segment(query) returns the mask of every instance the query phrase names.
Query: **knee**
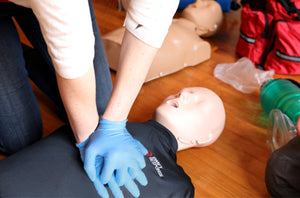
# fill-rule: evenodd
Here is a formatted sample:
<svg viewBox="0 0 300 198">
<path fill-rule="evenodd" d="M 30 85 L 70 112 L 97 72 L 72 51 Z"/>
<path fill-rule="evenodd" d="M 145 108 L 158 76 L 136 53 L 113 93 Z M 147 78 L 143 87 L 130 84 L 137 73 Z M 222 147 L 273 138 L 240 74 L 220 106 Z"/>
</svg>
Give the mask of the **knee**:
<svg viewBox="0 0 300 198">
<path fill-rule="evenodd" d="M 282 182 L 280 176 L 281 168 L 277 160 L 281 157 L 273 153 L 269 159 L 268 159 L 265 172 L 265 183 L 268 191 L 271 196 L 273 196 L 277 197 L 279 193 L 278 194 L 277 190 L 280 185 L 281 184 L 278 184 Z"/>
<path fill-rule="evenodd" d="M 13 125 L 8 126 L 4 126 L 2 125 L 0 129 L 0 152 L 5 154 L 8 155 L 12 154 L 33 143 L 42 138 L 43 130 L 43 128 L 42 121 L 38 122 L 32 123 L 20 123 Z"/>
<path fill-rule="evenodd" d="M 300 189 L 298 186 L 299 180 L 300 182 L 298 170 L 299 170 L 300 166 L 295 159 L 290 157 L 283 149 L 283 151 L 279 149 L 273 153 L 270 157 L 267 162 L 265 174 L 265 182 L 267 189 L 269 193 L 272 197 L 296 197 L 300 195 Z"/>
</svg>

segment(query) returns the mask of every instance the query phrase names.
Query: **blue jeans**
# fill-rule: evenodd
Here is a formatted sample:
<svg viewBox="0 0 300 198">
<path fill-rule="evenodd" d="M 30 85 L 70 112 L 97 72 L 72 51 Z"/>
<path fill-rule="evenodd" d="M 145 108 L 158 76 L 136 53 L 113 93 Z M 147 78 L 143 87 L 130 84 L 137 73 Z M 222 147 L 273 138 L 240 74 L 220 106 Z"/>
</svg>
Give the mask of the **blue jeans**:
<svg viewBox="0 0 300 198">
<path fill-rule="evenodd" d="M 61 111 L 62 118 L 66 118 L 66 114 L 59 93 L 56 80 L 55 71 L 39 26 L 38 22 L 31 9 L 26 8 L 10 3 L 0 3 L 0 152 L 7 154 L 11 154 L 41 138 L 43 130 L 41 115 L 29 78 L 36 84 L 39 89 L 48 96 Z M 89 0 L 90 8 L 95 39 L 95 50 L 94 63 L 96 79 L 97 106 L 99 114 L 103 114 L 111 94 L 112 88 L 112 83 L 108 65 L 99 30 L 96 20 L 91 0 Z M 13 16 L 34 48 L 23 45 L 21 42 L 12 17 Z"/>
</svg>

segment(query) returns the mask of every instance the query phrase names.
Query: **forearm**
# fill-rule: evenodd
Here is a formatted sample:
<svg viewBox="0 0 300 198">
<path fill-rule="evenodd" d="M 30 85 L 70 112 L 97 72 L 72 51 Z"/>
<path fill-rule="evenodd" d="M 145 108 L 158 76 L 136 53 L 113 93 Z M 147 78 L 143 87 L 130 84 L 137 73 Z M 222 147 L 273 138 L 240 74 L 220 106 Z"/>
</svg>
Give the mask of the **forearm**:
<svg viewBox="0 0 300 198">
<path fill-rule="evenodd" d="M 160 48 L 167 33 L 173 17 L 178 6 L 179 0 L 165 0 L 161 1 L 143 0 L 126 0 L 124 4 L 127 8 L 127 14 L 124 24 L 126 28 L 121 48 L 118 68 L 113 91 L 106 110 L 103 116 L 105 119 L 113 121 L 121 121 L 127 118 L 128 115 L 133 103 L 139 92 L 154 58 L 159 48 Z"/>
<path fill-rule="evenodd" d="M 132 106 L 144 82 L 145 78 L 155 56 L 158 49 L 151 46 L 143 42 L 127 31 L 125 31 L 124 38 L 122 44 L 116 78 L 115 80 L 114 87 L 111 97 L 105 112 L 103 116 L 106 119 L 113 121 L 121 121 L 126 119 Z"/>
<path fill-rule="evenodd" d="M 97 110 L 96 104 L 95 81 L 94 68 L 90 67 L 89 71 L 81 77 L 74 79 L 66 79 L 57 74 L 57 79 L 58 85 L 62 100 L 64 104 L 68 117 L 71 126 L 75 137 L 77 142 L 78 143 L 82 142 L 87 139 L 90 134 L 95 130 L 98 124 L 99 120 L 99 116 Z"/>
</svg>

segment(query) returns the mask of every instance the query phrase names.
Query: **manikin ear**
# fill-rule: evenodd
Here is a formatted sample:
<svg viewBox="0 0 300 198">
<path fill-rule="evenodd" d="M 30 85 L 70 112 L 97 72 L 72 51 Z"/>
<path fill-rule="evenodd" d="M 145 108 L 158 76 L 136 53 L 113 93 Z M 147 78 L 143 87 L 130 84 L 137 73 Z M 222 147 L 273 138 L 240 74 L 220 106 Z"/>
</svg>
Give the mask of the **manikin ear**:
<svg viewBox="0 0 300 198">
<path fill-rule="evenodd" d="M 213 24 L 215 25 L 209 28 L 210 33 L 211 32 L 215 32 L 218 28 L 218 25 L 217 24 Z"/>
<path fill-rule="evenodd" d="M 200 36 L 204 37 L 208 37 L 213 35 L 217 32 L 218 26 L 219 25 L 215 24 L 211 27 L 210 28 L 197 26 L 195 29 L 197 34 Z"/>
<path fill-rule="evenodd" d="M 205 27 L 196 26 L 195 30 L 197 35 L 201 36 L 208 33 L 209 31 L 209 29 Z"/>
</svg>

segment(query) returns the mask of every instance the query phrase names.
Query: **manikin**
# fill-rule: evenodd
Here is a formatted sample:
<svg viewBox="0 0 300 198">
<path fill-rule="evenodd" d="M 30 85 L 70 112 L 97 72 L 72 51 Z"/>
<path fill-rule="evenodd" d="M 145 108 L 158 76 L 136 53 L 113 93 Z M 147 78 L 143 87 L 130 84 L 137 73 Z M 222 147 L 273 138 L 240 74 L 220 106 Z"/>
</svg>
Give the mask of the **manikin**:
<svg viewBox="0 0 300 198">
<path fill-rule="evenodd" d="M 139 140 L 148 150 L 148 154 L 145 156 L 146 166 L 143 170 L 148 179 L 148 185 L 143 188 L 142 178 L 135 178 L 137 183 L 125 183 L 126 189 L 122 185 L 118 192 L 112 192 L 108 190 L 109 197 L 132 197 L 129 190 L 139 187 L 140 190 L 140 197 L 194 197 L 194 188 L 190 179 L 176 162 L 176 152 L 180 150 L 187 149 L 193 147 L 202 147 L 210 145 L 217 140 L 223 130 L 225 122 L 225 112 L 223 104 L 220 98 L 212 91 L 208 89 L 200 87 L 183 88 L 178 94 L 167 97 L 155 111 L 153 115 L 153 119 L 143 123 L 128 122 L 127 127 L 135 139 Z M 0 161 L 0 191 L 2 196 L 7 197 L 100 197 L 82 168 L 80 157 L 78 151 L 74 144 L 74 139 L 72 133 L 68 127 L 62 127 L 52 134 L 40 141 L 7 158 Z M 109 183 L 109 185 L 118 185 L 114 184 Z M 134 197 L 139 196 L 135 194 Z"/>
<path fill-rule="evenodd" d="M 196 29 L 195 30 L 199 36 L 204 37 L 208 37 L 212 36 L 217 33 L 221 26 L 223 18 L 223 15 L 222 10 L 220 4 L 213 0 L 196 0 L 193 4 L 189 4 L 182 12 L 181 17 L 186 19 L 192 22 L 196 25 Z"/>
<path fill-rule="evenodd" d="M 211 54 L 211 45 L 200 37 L 208 37 L 214 35 L 221 26 L 223 18 L 223 13 L 221 7 L 216 1 L 210 0 L 197 0 L 185 8 L 181 13 L 181 17 L 174 19 L 170 27 L 167 35 L 162 46 L 159 50 L 148 72 L 148 74 L 145 80 L 146 82 L 178 71 L 188 66 L 194 66 L 210 58 Z M 122 39 L 125 29 L 121 27 L 103 36 L 103 42 L 110 68 L 116 71 L 118 63 L 118 60 Z"/>
<path fill-rule="evenodd" d="M 167 97 L 155 111 L 152 118 L 170 130 L 176 138 L 178 145 L 178 150 L 187 149 L 193 147 L 200 147 L 207 146 L 215 142 L 223 130 L 225 122 L 225 112 L 222 101 L 215 93 L 208 89 L 199 87 L 183 88 L 178 94 Z"/>
</svg>

